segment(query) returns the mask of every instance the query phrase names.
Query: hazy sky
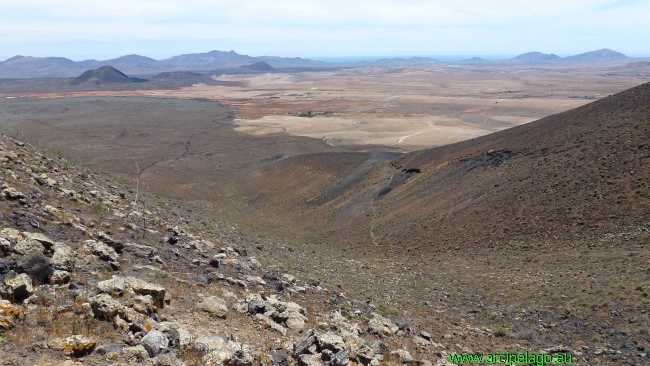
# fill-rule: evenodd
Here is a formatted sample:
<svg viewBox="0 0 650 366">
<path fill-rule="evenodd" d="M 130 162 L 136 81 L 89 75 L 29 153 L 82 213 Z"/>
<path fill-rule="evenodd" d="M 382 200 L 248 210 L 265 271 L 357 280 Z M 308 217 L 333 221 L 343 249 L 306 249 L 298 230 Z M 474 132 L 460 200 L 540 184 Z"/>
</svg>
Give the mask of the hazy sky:
<svg viewBox="0 0 650 366">
<path fill-rule="evenodd" d="M 311 57 L 316 56 L 405 55 L 512 55 L 532 51 L 570 55 L 603 48 L 609 48 L 631 55 L 650 55 L 650 1 L 646 0 L 385 0 L 227 0 L 182 0 L 113 0 L 109 1 L 81 0 L 0 0 L 0 60 L 17 54 L 37 56 L 63 56 L 77 60 L 92 58 L 105 59 L 135 53 L 159 59 L 183 53 L 204 52 L 212 50 L 231 50 L 255 56 L 270 55 Z"/>
</svg>

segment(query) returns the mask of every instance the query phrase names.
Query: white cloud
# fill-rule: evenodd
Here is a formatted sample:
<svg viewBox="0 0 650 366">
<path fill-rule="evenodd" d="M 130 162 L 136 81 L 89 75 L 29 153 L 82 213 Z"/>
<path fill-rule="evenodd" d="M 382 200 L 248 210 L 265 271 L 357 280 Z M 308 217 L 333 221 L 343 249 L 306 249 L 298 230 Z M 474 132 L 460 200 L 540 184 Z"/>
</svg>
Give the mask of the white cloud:
<svg viewBox="0 0 650 366">
<path fill-rule="evenodd" d="M 601 45 L 616 48 L 617 44 L 629 48 L 629 52 L 648 53 L 642 41 L 650 36 L 650 23 L 644 19 L 650 12 L 650 1 L 622 2 L 615 0 L 548 0 L 541 2 L 525 0 L 458 0 L 452 1 L 412 0 L 328 0 L 285 0 L 281 1 L 253 0 L 239 2 L 219 0 L 205 1 L 152 0 L 148 1 L 124 0 L 102 1 L 56 0 L 38 0 L 32 1 L 0 0 L 0 41 L 3 51 L 12 45 L 83 41 L 125 41 L 214 39 L 223 44 L 261 47 L 261 52 L 280 50 L 296 55 L 321 51 L 335 55 L 338 48 L 378 54 L 394 54 L 407 51 L 412 54 L 430 54 L 456 52 L 521 52 L 535 49 L 559 53 L 571 52 L 569 48 L 597 45 L 601 39 L 615 44 Z M 635 42 L 623 37 L 634 37 Z"/>
</svg>

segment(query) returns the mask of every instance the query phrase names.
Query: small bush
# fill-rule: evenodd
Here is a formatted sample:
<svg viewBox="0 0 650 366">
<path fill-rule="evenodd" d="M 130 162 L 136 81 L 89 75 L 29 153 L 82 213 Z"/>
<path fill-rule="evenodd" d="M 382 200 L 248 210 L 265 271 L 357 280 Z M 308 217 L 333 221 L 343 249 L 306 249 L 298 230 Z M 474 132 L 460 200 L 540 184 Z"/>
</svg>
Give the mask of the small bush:
<svg viewBox="0 0 650 366">
<path fill-rule="evenodd" d="M 507 329 L 503 327 L 495 327 L 492 331 L 492 335 L 494 335 L 496 337 L 505 337 L 507 334 Z"/>
</svg>

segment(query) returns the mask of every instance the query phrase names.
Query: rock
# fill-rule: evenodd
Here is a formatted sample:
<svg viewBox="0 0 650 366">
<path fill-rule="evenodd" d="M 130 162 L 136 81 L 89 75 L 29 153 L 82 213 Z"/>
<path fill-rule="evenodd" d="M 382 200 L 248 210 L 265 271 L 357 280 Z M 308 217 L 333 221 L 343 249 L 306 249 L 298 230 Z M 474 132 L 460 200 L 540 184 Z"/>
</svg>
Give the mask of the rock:
<svg viewBox="0 0 650 366">
<path fill-rule="evenodd" d="M 44 212 L 45 212 L 54 217 L 60 220 L 63 220 L 65 217 L 64 213 L 60 210 L 54 207 L 49 205 L 45 205 L 44 208 Z"/>
<path fill-rule="evenodd" d="M 45 173 L 39 175 L 35 174 L 32 175 L 35 180 L 41 185 L 46 185 L 44 186 L 52 187 L 56 185 L 57 181 L 53 179 L 48 177 Z"/>
<path fill-rule="evenodd" d="M 139 363 L 144 361 L 148 356 L 148 351 L 141 345 L 136 346 L 124 348 L 123 352 L 124 356 L 123 357 L 133 363 Z"/>
<path fill-rule="evenodd" d="M 411 363 L 415 361 L 413 357 L 411 356 L 409 352 L 403 349 L 398 349 L 398 350 L 390 352 L 390 355 L 399 357 L 401 359 L 402 363 Z"/>
<path fill-rule="evenodd" d="M 1 230 L 0 231 L 0 237 L 8 241 L 13 245 L 14 245 L 19 241 L 23 239 L 21 232 L 15 229 L 11 228 L 5 228 Z"/>
<path fill-rule="evenodd" d="M 70 272 L 74 270 L 75 264 L 75 259 L 73 250 L 67 245 L 63 243 L 56 243 L 52 246 L 53 254 L 49 261 L 50 264 L 53 268 Z"/>
<path fill-rule="evenodd" d="M 347 353 L 343 350 L 341 350 L 333 356 L 330 362 L 330 366 L 347 366 L 350 361 Z"/>
<path fill-rule="evenodd" d="M 244 276 L 245 280 L 250 283 L 256 285 L 262 286 L 266 286 L 267 283 L 260 277 L 258 276 Z"/>
<path fill-rule="evenodd" d="M 102 260 L 107 261 L 113 263 L 118 263 L 118 256 L 114 249 L 103 243 L 93 240 L 87 240 L 83 242 L 83 248 L 89 253 L 97 256 Z"/>
<path fill-rule="evenodd" d="M 208 354 L 202 359 L 207 365 L 212 363 L 217 365 L 222 364 L 229 364 L 234 358 L 235 353 L 243 350 L 241 344 L 228 339 L 227 335 L 221 334 L 213 336 L 203 337 L 196 341 L 198 343 L 202 343 L 206 345 L 208 349 Z"/>
<path fill-rule="evenodd" d="M 0 258 L 0 275 L 3 275 L 15 269 L 15 261 L 12 260 L 8 258 Z"/>
<path fill-rule="evenodd" d="M 54 241 L 43 234 L 39 233 L 23 232 L 22 234 L 24 238 L 34 240 L 42 244 L 46 249 L 50 249 L 55 243 Z"/>
<path fill-rule="evenodd" d="M 294 276 L 287 274 L 283 274 L 282 276 L 282 280 L 288 283 L 292 283 L 296 282 L 296 280 Z"/>
<path fill-rule="evenodd" d="M 28 275 L 23 273 L 16 276 L 10 279 L 6 279 L 0 287 L 0 294 L 4 298 L 11 299 L 15 301 L 20 301 L 28 297 L 33 294 L 34 289 L 32 283 L 32 279 Z"/>
<path fill-rule="evenodd" d="M 82 335 L 73 335 L 69 337 L 64 339 L 56 338 L 47 343 L 50 349 L 61 350 L 63 351 L 65 355 L 79 357 L 89 353 L 94 349 L 98 342 L 95 340 L 85 337 Z"/>
<path fill-rule="evenodd" d="M 95 353 L 107 359 L 116 358 L 123 354 L 124 347 L 118 344 L 109 341 L 105 341 L 95 347 Z"/>
<path fill-rule="evenodd" d="M 267 310 L 267 304 L 265 300 L 258 294 L 251 294 L 246 296 L 246 300 L 245 300 L 248 304 L 248 310 L 251 315 L 253 315 L 261 313 L 265 313 Z"/>
<path fill-rule="evenodd" d="M 43 253 L 45 249 L 43 245 L 39 242 L 33 239 L 26 238 L 26 239 L 21 240 L 14 245 L 12 249 L 13 252 L 24 255 L 28 253 L 34 252 Z"/>
<path fill-rule="evenodd" d="M 70 272 L 61 270 L 55 270 L 52 275 L 50 279 L 50 283 L 55 284 L 64 284 L 69 282 L 71 278 Z"/>
<path fill-rule="evenodd" d="M 421 331 L 420 334 L 422 337 L 423 338 L 429 341 L 430 339 L 431 341 L 432 336 L 431 334 L 425 331 Z"/>
<path fill-rule="evenodd" d="M 16 321 L 23 321 L 25 318 L 24 312 L 17 306 L 13 305 L 7 300 L 0 300 L 0 331 L 5 331 L 14 328 Z"/>
<path fill-rule="evenodd" d="M 13 187 L 9 187 L 7 184 L 3 184 L 0 188 L 5 197 L 10 200 L 17 200 L 26 199 L 26 197 L 23 193 L 18 191 L 14 188 Z"/>
<path fill-rule="evenodd" d="M 303 354 L 298 357 L 298 365 L 303 366 L 320 366 L 325 364 L 317 358 L 315 355 L 308 354 Z"/>
<path fill-rule="evenodd" d="M 169 342 L 163 333 L 157 330 L 152 330 L 145 335 L 142 339 L 140 343 L 147 351 L 150 357 L 155 357 L 160 354 L 168 352 L 168 346 Z"/>
<path fill-rule="evenodd" d="M 137 294 L 142 295 L 151 295 L 154 305 L 160 308 L 164 307 L 164 302 L 166 291 L 164 287 L 153 284 L 136 278 L 130 277 L 126 277 L 125 280 L 133 291 Z"/>
<path fill-rule="evenodd" d="M 102 320 L 112 321 L 116 316 L 121 315 L 125 315 L 125 310 L 123 305 L 118 301 L 114 299 L 108 294 L 100 294 L 91 298 L 90 297 L 92 311 L 95 317 Z"/>
<path fill-rule="evenodd" d="M 214 283 L 218 281 L 222 281 L 225 280 L 225 276 L 223 274 L 214 272 L 211 272 L 206 275 L 208 285 L 209 284 Z"/>
<path fill-rule="evenodd" d="M 124 245 L 123 243 L 119 241 L 114 239 L 107 234 L 103 232 L 98 232 L 97 236 L 101 241 L 114 249 L 117 253 L 122 253 L 120 252 L 124 249 Z"/>
<path fill-rule="evenodd" d="M 49 264 L 48 258 L 42 252 L 30 252 L 16 260 L 16 271 L 19 273 L 27 273 L 31 278 L 40 280 L 41 282 L 45 282 L 52 276 L 54 269 Z"/>
<path fill-rule="evenodd" d="M 162 354 L 152 359 L 146 360 L 143 366 L 187 366 L 182 360 L 178 359 L 175 354 L 170 353 L 168 354 Z"/>
<path fill-rule="evenodd" d="M 119 276 L 113 275 L 111 279 L 98 282 L 97 287 L 100 292 L 115 295 L 120 294 L 127 290 L 129 286 L 128 282 L 123 278 Z"/>
<path fill-rule="evenodd" d="M 317 337 L 318 345 L 321 350 L 328 349 L 336 353 L 340 351 L 345 349 L 345 343 L 342 337 L 332 332 L 328 332 L 324 334 Z"/>
<path fill-rule="evenodd" d="M 287 319 L 286 322 L 287 327 L 292 330 L 297 331 L 304 329 L 306 322 L 306 321 L 305 317 L 299 314 L 292 313 Z"/>
<path fill-rule="evenodd" d="M 229 365 L 238 366 L 252 366 L 254 362 L 254 358 L 247 352 L 243 350 L 239 350 L 235 351 L 229 363 Z"/>
<path fill-rule="evenodd" d="M 265 323 L 265 325 L 277 331 L 284 336 L 286 336 L 287 330 L 280 324 L 279 324 L 272 319 L 268 316 L 264 314 L 256 314 L 255 317 L 261 320 Z"/>
<path fill-rule="evenodd" d="M 313 329 L 308 330 L 303 336 L 296 341 L 293 346 L 293 357 L 296 358 L 299 356 L 308 352 L 309 347 L 316 343 L 316 331 Z"/>
<path fill-rule="evenodd" d="M 215 315 L 220 318 L 226 318 L 228 312 L 228 308 L 225 300 L 215 296 L 210 296 L 205 298 L 198 304 L 198 308 L 204 311 Z"/>
<path fill-rule="evenodd" d="M 181 349 L 180 342 L 180 332 L 177 330 L 173 328 L 168 328 L 164 329 L 158 329 L 168 338 L 169 342 L 169 348 L 172 348 L 180 350 Z"/>
<path fill-rule="evenodd" d="M 386 336 L 389 337 L 396 333 L 399 329 L 399 327 L 391 322 L 390 320 L 385 318 L 378 314 L 373 313 L 373 318 L 368 322 L 369 332 L 373 334 Z"/>
<path fill-rule="evenodd" d="M 2 255 L 7 255 L 12 251 L 13 247 L 13 246 L 10 241 L 4 238 L 0 237 L 0 253 L 4 254 Z"/>
<path fill-rule="evenodd" d="M 226 334 L 217 334 L 214 335 L 202 337 L 196 340 L 196 343 L 204 344 L 207 348 L 208 352 L 221 349 L 228 343 L 229 339 Z"/>
<path fill-rule="evenodd" d="M 177 329 L 177 330 L 179 334 L 179 345 L 181 349 L 184 349 L 192 343 L 194 342 L 195 338 L 187 329 L 181 327 Z"/>
<path fill-rule="evenodd" d="M 149 295 L 139 295 L 133 297 L 130 301 L 129 306 L 139 313 L 146 315 L 151 315 L 156 309 L 153 303 L 153 298 Z"/>
</svg>

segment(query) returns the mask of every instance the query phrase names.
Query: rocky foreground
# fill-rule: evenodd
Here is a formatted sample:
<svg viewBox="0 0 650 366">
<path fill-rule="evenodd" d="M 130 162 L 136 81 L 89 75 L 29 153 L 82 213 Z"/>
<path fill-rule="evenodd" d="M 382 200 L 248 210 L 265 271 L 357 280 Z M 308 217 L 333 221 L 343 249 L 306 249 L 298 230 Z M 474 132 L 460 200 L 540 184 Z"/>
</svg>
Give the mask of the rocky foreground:
<svg viewBox="0 0 650 366">
<path fill-rule="evenodd" d="M 76 166 L 63 158 L 40 151 L 34 147 L 3 135 L 0 139 L 0 208 L 0 296 L 0 363 L 7 365 L 106 365 L 322 365 L 343 366 L 393 364 L 446 365 L 449 352 L 473 352 L 468 347 L 447 343 L 451 335 L 476 343 L 493 344 L 499 332 L 463 324 L 449 324 L 445 334 L 432 334 L 402 319 L 390 319 L 390 309 L 376 310 L 376 305 L 362 298 L 349 300 L 344 294 L 327 288 L 325 279 L 314 278 L 300 279 L 269 259 L 260 243 L 242 237 L 241 233 L 226 224 L 199 218 L 186 209 L 141 192 L 127 184 Z M 544 352 L 570 352 L 579 357 L 581 350 L 558 347 Z M 523 350 L 521 345 L 514 344 L 501 349 Z"/>
<path fill-rule="evenodd" d="M 25 143 L 3 136 L 0 145 L 2 216 L 4 228 L 0 229 L 0 318 L 2 363 L 14 365 L 50 364 L 237 365 L 269 364 L 332 365 L 377 365 L 387 362 L 428 364 L 428 360 L 416 360 L 404 346 L 430 347 L 436 345 L 425 330 L 413 336 L 405 324 L 399 325 L 377 313 L 357 311 L 345 317 L 336 303 L 345 303 L 343 295 L 322 287 L 319 279 L 300 280 L 276 266 L 265 267 L 243 247 L 237 246 L 228 239 L 238 234 L 233 228 L 224 228 L 217 236 L 193 231 L 188 221 L 155 203 L 145 207 L 146 200 L 134 202 L 138 194 L 126 185 L 75 166 L 61 157 L 50 156 Z M 443 352 L 438 363 L 445 364 Z"/>
</svg>

